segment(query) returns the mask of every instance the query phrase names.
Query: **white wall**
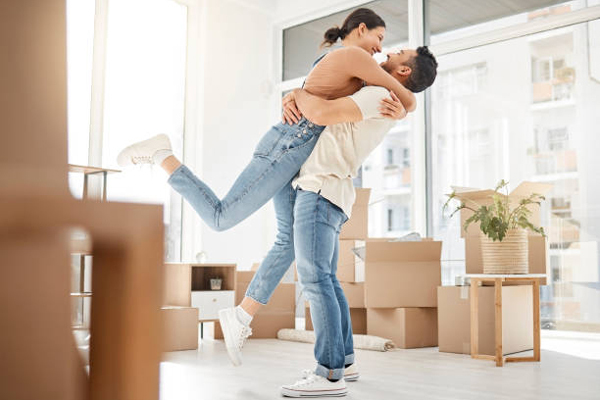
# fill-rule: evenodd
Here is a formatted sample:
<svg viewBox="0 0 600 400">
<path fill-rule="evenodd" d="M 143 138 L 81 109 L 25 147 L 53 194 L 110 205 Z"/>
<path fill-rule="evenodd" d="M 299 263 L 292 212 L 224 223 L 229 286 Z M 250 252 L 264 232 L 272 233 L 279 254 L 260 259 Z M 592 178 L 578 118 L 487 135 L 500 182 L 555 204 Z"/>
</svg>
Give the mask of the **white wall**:
<svg viewBox="0 0 600 400">
<path fill-rule="evenodd" d="M 203 96 L 201 113 L 203 117 L 199 131 L 202 137 L 198 141 L 200 159 L 196 160 L 196 166 L 201 178 L 222 198 L 251 158 L 253 150 L 260 138 L 275 121 L 270 118 L 275 98 L 272 79 L 272 48 L 273 34 L 271 10 L 258 7 L 259 2 L 253 2 L 245 6 L 243 2 L 222 0 L 218 1 L 208 0 L 203 7 L 205 26 L 201 28 L 203 47 L 201 58 L 203 77 L 199 89 Z M 193 254 L 203 250 L 207 255 L 207 260 L 211 262 L 236 262 L 241 269 L 249 268 L 251 263 L 259 261 L 266 253 L 274 239 L 274 219 L 270 203 L 241 224 L 225 232 L 214 232 L 203 223 L 197 224 L 201 232 L 195 241 Z"/>
</svg>

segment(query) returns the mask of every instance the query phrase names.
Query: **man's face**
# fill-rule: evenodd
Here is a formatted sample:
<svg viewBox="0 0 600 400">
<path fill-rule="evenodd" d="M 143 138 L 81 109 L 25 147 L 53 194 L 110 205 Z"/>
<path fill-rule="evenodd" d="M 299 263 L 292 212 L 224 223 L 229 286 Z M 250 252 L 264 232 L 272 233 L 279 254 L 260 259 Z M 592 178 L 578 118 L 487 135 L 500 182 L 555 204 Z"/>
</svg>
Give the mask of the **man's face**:
<svg viewBox="0 0 600 400">
<path fill-rule="evenodd" d="M 387 53 L 387 60 L 381 63 L 380 65 L 384 70 L 390 74 L 399 68 L 397 67 L 406 66 L 409 60 L 418 55 L 415 49 L 404 49 L 402 50 L 398 50 L 391 52 Z"/>
</svg>

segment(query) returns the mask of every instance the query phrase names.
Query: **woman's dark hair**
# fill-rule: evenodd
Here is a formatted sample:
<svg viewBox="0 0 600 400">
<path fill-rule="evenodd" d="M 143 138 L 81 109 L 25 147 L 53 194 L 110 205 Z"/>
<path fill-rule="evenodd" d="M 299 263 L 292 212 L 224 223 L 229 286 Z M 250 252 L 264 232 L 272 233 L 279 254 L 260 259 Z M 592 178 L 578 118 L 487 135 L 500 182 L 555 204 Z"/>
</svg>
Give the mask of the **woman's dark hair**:
<svg viewBox="0 0 600 400">
<path fill-rule="evenodd" d="M 417 55 L 413 57 L 408 61 L 405 64 L 411 68 L 411 73 L 403 84 L 406 88 L 415 93 L 421 92 L 433 84 L 437 74 L 437 68 L 438 64 L 434 56 L 429 50 L 427 46 L 421 46 L 416 49 Z"/>
<path fill-rule="evenodd" d="M 379 27 L 386 27 L 384 20 L 372 10 L 367 8 L 359 8 L 354 11 L 346 18 L 341 27 L 336 26 L 327 30 L 324 35 L 324 40 L 321 46 L 332 46 L 340 37 L 343 41 L 347 35 L 362 23 L 364 23 L 369 30 Z"/>
</svg>

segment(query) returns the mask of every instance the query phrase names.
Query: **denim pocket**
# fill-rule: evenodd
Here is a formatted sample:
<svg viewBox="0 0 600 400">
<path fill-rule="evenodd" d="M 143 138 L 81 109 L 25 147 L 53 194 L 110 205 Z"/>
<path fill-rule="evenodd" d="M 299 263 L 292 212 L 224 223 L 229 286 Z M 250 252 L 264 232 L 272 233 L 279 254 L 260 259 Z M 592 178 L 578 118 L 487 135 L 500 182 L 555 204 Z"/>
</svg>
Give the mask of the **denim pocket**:
<svg viewBox="0 0 600 400">
<path fill-rule="evenodd" d="M 290 133 L 285 141 L 282 142 L 282 151 L 287 151 L 303 147 L 303 146 L 313 142 L 315 139 L 316 133 L 310 129 L 302 128 Z"/>
</svg>

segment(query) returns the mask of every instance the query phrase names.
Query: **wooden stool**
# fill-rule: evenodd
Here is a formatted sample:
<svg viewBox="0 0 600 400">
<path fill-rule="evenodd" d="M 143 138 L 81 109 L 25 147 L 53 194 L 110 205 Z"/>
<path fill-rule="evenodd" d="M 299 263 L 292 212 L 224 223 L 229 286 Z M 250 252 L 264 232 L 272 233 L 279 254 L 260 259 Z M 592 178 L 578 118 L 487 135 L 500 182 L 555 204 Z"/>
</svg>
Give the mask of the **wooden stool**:
<svg viewBox="0 0 600 400">
<path fill-rule="evenodd" d="M 493 274 L 467 274 L 464 278 L 470 278 L 471 285 L 470 292 L 471 357 L 477 359 L 494 360 L 497 367 L 502 367 L 505 362 L 515 362 L 540 361 L 540 304 L 539 291 L 540 281 L 546 278 L 546 274 L 529 274 L 515 275 Z M 509 282 L 513 285 L 533 285 L 533 327 L 534 355 L 531 357 L 503 357 L 502 318 L 502 287 L 504 282 Z M 485 282 L 490 282 L 494 283 L 495 293 L 495 356 L 479 354 L 478 310 L 478 287 Z"/>
</svg>

